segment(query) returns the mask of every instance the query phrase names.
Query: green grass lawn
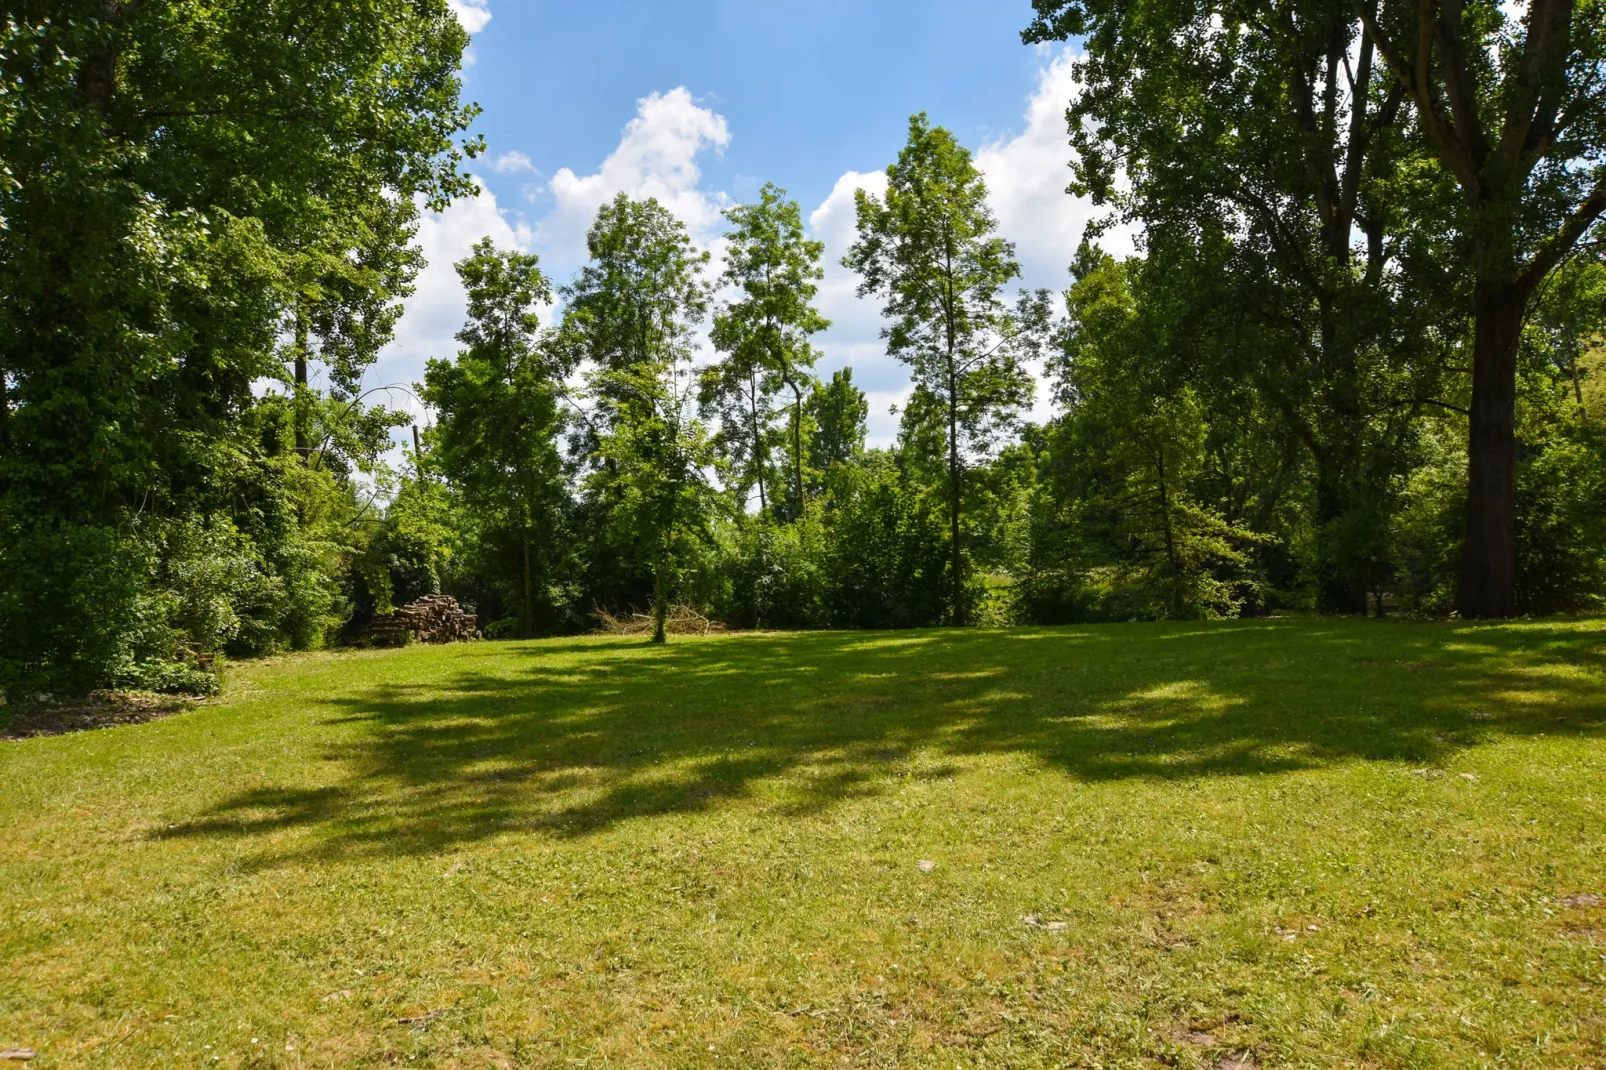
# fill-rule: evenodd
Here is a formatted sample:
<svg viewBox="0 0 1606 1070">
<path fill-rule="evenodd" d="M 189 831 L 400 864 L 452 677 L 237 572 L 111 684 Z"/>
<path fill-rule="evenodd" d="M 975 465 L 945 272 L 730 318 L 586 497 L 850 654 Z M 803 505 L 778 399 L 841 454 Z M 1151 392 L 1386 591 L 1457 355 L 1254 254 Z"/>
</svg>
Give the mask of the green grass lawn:
<svg viewBox="0 0 1606 1070">
<path fill-rule="evenodd" d="M 234 667 L 224 698 L 159 722 L 0 745 L 0 1047 L 35 1048 L 34 1066 L 952 1066 L 962 1067 L 1606 1066 L 1606 631 L 1599 622 L 1456 625 L 1293 620 L 1223 624 L 709 637 L 654 648 L 635 640 L 588 638 L 308 656 Z"/>
</svg>

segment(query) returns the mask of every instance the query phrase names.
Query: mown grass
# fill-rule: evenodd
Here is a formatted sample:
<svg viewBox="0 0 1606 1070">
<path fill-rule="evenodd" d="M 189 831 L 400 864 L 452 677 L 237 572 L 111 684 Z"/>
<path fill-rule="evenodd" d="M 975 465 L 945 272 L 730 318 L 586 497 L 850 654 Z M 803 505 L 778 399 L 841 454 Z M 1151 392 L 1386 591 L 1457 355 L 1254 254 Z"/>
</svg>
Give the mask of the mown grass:
<svg viewBox="0 0 1606 1070">
<path fill-rule="evenodd" d="M 224 699 L 160 722 L 0 745 L 0 1048 L 30 1046 L 45 1066 L 1531 1066 L 1606 1066 L 1606 897 L 1606 805 L 1606 632 L 1598 622 L 1443 625 L 1314 620 L 1027 630 L 735 636 L 673 641 L 666 649 L 603 637 L 313 656 L 236 667 Z"/>
</svg>

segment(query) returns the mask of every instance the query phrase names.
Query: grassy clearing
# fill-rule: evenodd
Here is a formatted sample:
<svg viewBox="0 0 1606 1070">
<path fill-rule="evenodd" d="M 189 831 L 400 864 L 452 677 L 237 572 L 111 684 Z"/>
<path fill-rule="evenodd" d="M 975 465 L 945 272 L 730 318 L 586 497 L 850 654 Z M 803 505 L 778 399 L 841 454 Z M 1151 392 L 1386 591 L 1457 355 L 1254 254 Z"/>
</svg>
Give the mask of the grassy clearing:
<svg viewBox="0 0 1606 1070">
<path fill-rule="evenodd" d="M 153 724 L 0 744 L 0 1048 L 31 1046 L 42 1066 L 1252 1066 L 1606 1066 L 1606 633 L 1597 622 L 1472 626 L 1285 621 L 1039 630 L 735 636 L 680 640 L 658 650 L 635 640 L 577 639 L 315 656 L 236 668 L 225 699 Z"/>
</svg>

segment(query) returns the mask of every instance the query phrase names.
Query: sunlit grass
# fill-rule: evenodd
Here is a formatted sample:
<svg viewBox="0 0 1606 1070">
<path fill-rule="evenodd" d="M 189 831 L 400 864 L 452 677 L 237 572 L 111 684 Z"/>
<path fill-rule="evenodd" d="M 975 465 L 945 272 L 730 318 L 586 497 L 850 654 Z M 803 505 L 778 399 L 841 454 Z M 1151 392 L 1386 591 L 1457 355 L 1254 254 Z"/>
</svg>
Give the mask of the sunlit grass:
<svg viewBox="0 0 1606 1070">
<path fill-rule="evenodd" d="M 297 658 L 235 667 L 224 699 L 154 724 L 0 745 L 0 1048 L 33 1047 L 37 1066 L 1227 1066 L 1606 1066 L 1606 647 L 1600 622 L 1439 625 L 1314 620 L 882 634 L 736 635 L 649 645 L 599 637 Z"/>
</svg>

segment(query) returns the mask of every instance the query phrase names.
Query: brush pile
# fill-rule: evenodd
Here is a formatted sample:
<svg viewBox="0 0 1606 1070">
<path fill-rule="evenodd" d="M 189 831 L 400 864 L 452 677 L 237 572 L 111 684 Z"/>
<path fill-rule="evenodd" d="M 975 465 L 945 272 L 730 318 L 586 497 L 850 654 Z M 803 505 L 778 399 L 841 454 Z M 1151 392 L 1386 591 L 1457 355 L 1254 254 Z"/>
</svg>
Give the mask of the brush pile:
<svg viewBox="0 0 1606 1070">
<path fill-rule="evenodd" d="M 666 618 L 665 631 L 669 634 L 680 634 L 705 635 L 726 630 L 724 624 L 712 620 L 688 606 L 675 605 Z M 617 616 L 598 608 L 591 614 L 603 632 L 618 635 L 648 635 L 654 631 L 654 618 L 651 614 L 631 613 Z"/>
<path fill-rule="evenodd" d="M 399 646 L 411 641 L 430 643 L 443 643 L 481 638 L 477 615 L 463 610 L 453 597 L 438 594 L 425 596 L 389 614 L 376 617 L 369 626 L 368 637 L 374 645 Z"/>
</svg>

